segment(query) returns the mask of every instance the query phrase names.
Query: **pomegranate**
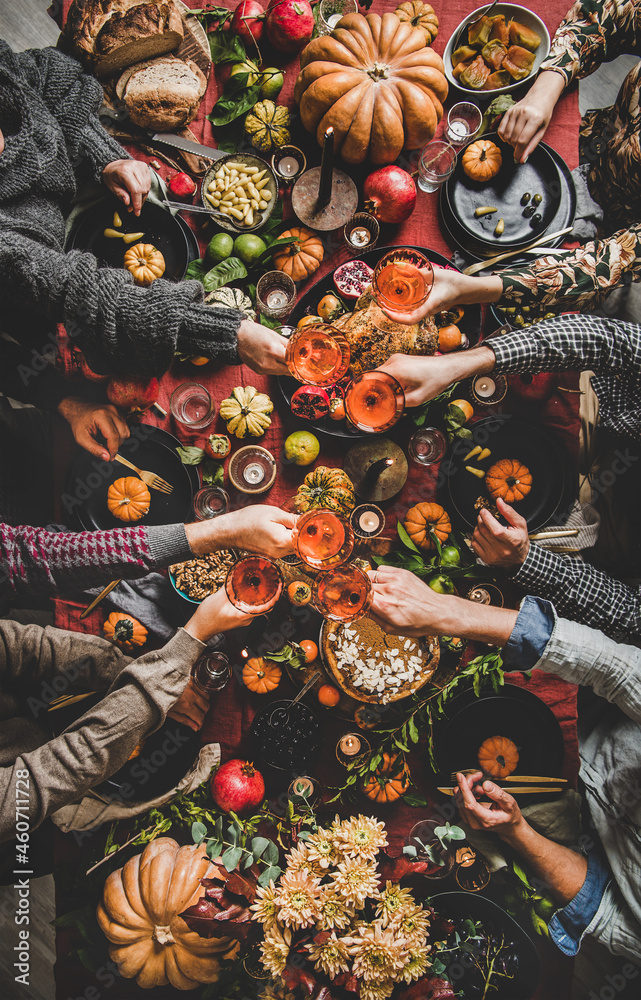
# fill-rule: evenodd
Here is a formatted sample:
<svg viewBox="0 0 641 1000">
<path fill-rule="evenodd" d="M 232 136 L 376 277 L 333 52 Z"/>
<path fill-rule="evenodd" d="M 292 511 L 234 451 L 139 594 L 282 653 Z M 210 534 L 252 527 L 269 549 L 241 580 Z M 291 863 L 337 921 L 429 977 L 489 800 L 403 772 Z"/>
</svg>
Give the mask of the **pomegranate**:
<svg viewBox="0 0 641 1000">
<path fill-rule="evenodd" d="M 365 211 L 372 213 L 380 222 L 397 224 L 406 221 L 413 212 L 416 202 L 416 186 L 414 180 L 408 172 L 395 165 L 391 165 L 375 171 L 366 178 L 364 185 Z"/>
<path fill-rule="evenodd" d="M 106 391 L 109 401 L 122 409 L 130 411 L 140 411 L 148 408 L 157 401 L 159 393 L 158 378 L 144 379 L 133 377 L 117 379 L 112 377 Z"/>
<path fill-rule="evenodd" d="M 335 285 L 339 294 L 348 299 L 358 299 L 363 293 L 365 289 L 371 282 L 374 270 L 362 261 L 356 259 L 347 262 L 336 269 L 333 276 Z"/>
<path fill-rule="evenodd" d="M 328 393 L 322 388 L 304 385 L 297 388 L 292 397 L 290 406 L 293 414 L 301 418 L 313 421 L 321 419 L 329 413 L 330 407 L 330 401 Z"/>
<path fill-rule="evenodd" d="M 308 0 L 271 0 L 266 12 L 266 32 L 268 40 L 277 51 L 284 53 L 292 53 L 300 51 L 310 40 L 314 29 L 314 19 L 312 9 Z"/>
<path fill-rule="evenodd" d="M 189 174 L 184 172 L 180 172 L 175 174 L 170 178 L 168 186 L 172 195 L 179 197 L 189 197 L 193 195 L 196 190 L 196 184 Z"/>
<path fill-rule="evenodd" d="M 87 380 L 96 383 L 102 383 L 109 380 L 109 376 L 99 374 L 93 371 L 88 364 L 82 352 L 77 351 L 76 354 L 81 373 Z"/>
<path fill-rule="evenodd" d="M 518 396 L 523 400 L 529 402 L 541 402 L 547 400 L 558 385 L 558 376 L 553 373 L 541 373 L 535 374 L 523 373 L 510 376 L 510 391 Z"/>
<path fill-rule="evenodd" d="M 251 763 L 240 759 L 233 759 L 228 761 L 218 769 L 211 780 L 211 791 L 214 802 L 221 809 L 226 812 L 232 811 L 239 815 L 258 807 L 262 802 L 265 796 L 265 786 L 263 776 Z"/>
<path fill-rule="evenodd" d="M 265 14 L 262 6 L 255 0 L 241 0 L 234 12 L 230 26 L 232 31 L 236 32 L 247 46 L 257 45 L 263 34 L 265 27 Z"/>
</svg>

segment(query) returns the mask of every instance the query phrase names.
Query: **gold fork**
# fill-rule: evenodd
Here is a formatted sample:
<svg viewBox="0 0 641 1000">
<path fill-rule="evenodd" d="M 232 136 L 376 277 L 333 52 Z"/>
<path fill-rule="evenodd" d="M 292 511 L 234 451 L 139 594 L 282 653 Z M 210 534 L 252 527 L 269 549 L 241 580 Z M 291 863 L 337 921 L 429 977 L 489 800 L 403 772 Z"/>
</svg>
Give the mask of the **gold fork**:
<svg viewBox="0 0 641 1000">
<path fill-rule="evenodd" d="M 136 472 L 146 485 L 151 488 L 157 490 L 166 494 L 170 494 L 173 490 L 173 486 L 152 472 L 141 470 L 126 459 L 117 454 L 114 459 L 127 467 Z"/>
<path fill-rule="evenodd" d="M 488 775 L 484 775 L 484 780 L 490 780 L 496 783 L 506 782 L 539 783 L 567 784 L 567 779 L 551 777 L 539 776 L 516 775 L 512 774 L 503 778 L 493 778 Z M 452 772 L 450 775 L 450 781 L 455 782 L 457 777 L 457 773 L 461 773 L 464 776 L 469 776 L 483 770 L 479 767 L 474 769 L 472 768 L 462 769 L 458 772 Z"/>
</svg>

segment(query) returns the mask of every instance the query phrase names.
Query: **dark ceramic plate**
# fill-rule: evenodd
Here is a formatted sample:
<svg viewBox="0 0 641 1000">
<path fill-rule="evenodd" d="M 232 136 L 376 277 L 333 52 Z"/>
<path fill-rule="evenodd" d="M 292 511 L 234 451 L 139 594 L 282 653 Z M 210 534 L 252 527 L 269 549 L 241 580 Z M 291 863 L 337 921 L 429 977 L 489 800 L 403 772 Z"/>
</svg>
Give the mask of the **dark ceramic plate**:
<svg viewBox="0 0 641 1000">
<path fill-rule="evenodd" d="M 153 244 L 164 256 L 166 267 L 163 277 L 168 280 L 179 281 L 184 277 L 188 264 L 194 257 L 194 238 L 184 221 L 173 217 L 170 212 L 151 202 L 146 202 L 143 206 L 140 217 L 134 217 L 117 199 L 111 199 L 98 205 L 85 213 L 71 235 L 70 248 L 91 251 L 100 262 L 111 267 L 122 268 L 125 251 L 137 243 L 125 244 L 122 239 L 108 238 L 103 235 L 105 229 L 113 227 L 113 214 L 117 211 L 123 223 L 122 231 L 128 233 L 143 232 L 144 236 L 137 242 Z"/>
<path fill-rule="evenodd" d="M 541 960 L 536 946 L 520 925 L 503 909 L 483 895 L 464 892 L 445 892 L 431 896 L 429 903 L 442 918 L 456 920 L 469 918 L 475 922 L 480 921 L 486 931 L 502 934 L 515 945 L 514 951 L 518 957 L 518 967 L 513 977 L 508 979 L 495 979 L 496 988 L 488 994 L 495 1000 L 529 1000 L 537 990 L 541 976 Z M 458 962 L 454 964 L 461 974 L 456 980 L 454 988 L 464 1000 L 479 1000 L 483 991 L 475 987 L 471 962 Z"/>
<path fill-rule="evenodd" d="M 447 718 L 435 728 L 435 752 L 439 775 L 438 785 L 451 786 L 450 774 L 458 770 L 472 768 L 478 765 L 478 750 L 484 741 L 493 736 L 504 736 L 515 743 L 519 752 L 516 774 L 553 777 L 561 777 L 564 758 L 564 743 L 561 727 L 553 712 L 543 701 L 526 689 L 507 683 L 498 693 L 490 692 L 477 697 L 472 691 L 453 699 L 446 710 Z"/>
<path fill-rule="evenodd" d="M 196 467 L 183 465 L 175 449 L 180 446 L 180 441 L 167 432 L 147 424 L 138 424 L 131 428 L 131 437 L 121 444 L 119 453 L 141 469 L 153 472 L 174 486 L 173 492 L 169 495 L 150 489 L 150 512 L 135 524 L 160 525 L 181 522 L 188 518 L 194 493 L 199 487 L 199 476 Z M 68 515 L 73 516 L 83 530 L 122 528 L 126 523 L 114 517 L 107 508 L 107 494 L 109 486 L 117 479 L 136 474 L 118 462 L 104 462 L 80 449 L 69 467 L 62 507 Z"/>
<path fill-rule="evenodd" d="M 315 315 L 318 303 L 325 294 L 336 291 L 332 270 L 304 293 L 286 322 L 294 327 L 305 314 Z M 326 417 L 312 424 L 300 420 L 301 428 L 309 428 L 333 436 L 355 441 L 370 437 L 372 434 L 348 430 L 345 421 L 337 423 Z M 479 305 L 467 305 L 459 326 L 472 345 L 477 343 L 481 327 L 481 310 Z M 453 270 L 459 270 L 449 260 L 439 253 L 423 247 L 409 247 L 424 254 L 433 264 Z M 384 254 L 395 248 L 391 245 L 375 248 L 362 254 L 357 258 L 374 268 Z M 293 392 L 299 387 L 300 383 L 289 377 L 279 377 L 278 383 L 288 410 Z"/>
<path fill-rule="evenodd" d="M 519 460 L 529 469 L 533 478 L 532 487 L 529 494 L 514 504 L 515 509 L 526 519 L 530 532 L 537 531 L 567 510 L 576 493 L 575 485 L 577 478 L 567 452 L 555 436 L 541 424 L 534 425 L 508 414 L 501 414 L 484 418 L 471 425 L 473 440 L 458 441 L 451 451 L 451 470 L 441 491 L 443 504 L 459 527 L 464 530 L 473 529 L 476 524 L 478 513 L 474 506 L 479 495 L 491 499 L 483 479 L 479 479 L 465 469 L 467 464 L 487 470 L 498 460 L 510 458 Z M 491 455 L 481 464 L 465 461 L 465 456 L 476 444 L 491 449 Z"/>
<path fill-rule="evenodd" d="M 443 196 L 449 209 L 467 236 L 499 253 L 526 245 L 545 233 L 558 212 L 561 200 L 562 182 L 558 167 L 546 144 L 540 142 L 525 164 L 515 164 L 512 146 L 499 138 L 497 133 L 489 133 L 481 137 L 495 143 L 502 151 L 502 165 L 497 176 L 486 182 L 477 182 L 468 177 L 463 169 L 462 161 L 466 147 L 459 152 L 455 170 L 443 187 Z M 532 197 L 539 193 L 543 198 L 535 213 L 542 217 L 537 225 L 525 214 L 532 206 Z M 475 209 L 491 205 L 497 208 L 496 213 L 475 218 Z M 499 236 L 492 235 L 500 218 L 504 219 L 504 232 Z M 521 205 L 521 196 L 528 191 L 531 197 L 527 205 Z"/>
</svg>

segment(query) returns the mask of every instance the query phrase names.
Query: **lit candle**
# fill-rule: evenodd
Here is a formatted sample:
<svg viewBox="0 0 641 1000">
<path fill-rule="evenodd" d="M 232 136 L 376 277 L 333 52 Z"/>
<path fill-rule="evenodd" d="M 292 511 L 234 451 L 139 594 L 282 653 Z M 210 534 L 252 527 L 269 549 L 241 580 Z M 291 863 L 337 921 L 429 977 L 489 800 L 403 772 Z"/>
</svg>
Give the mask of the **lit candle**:
<svg viewBox="0 0 641 1000">
<path fill-rule="evenodd" d="M 245 481 L 249 484 L 256 485 L 262 482 L 265 477 L 265 471 L 260 463 L 254 462 L 246 466 L 242 474 Z"/>
<path fill-rule="evenodd" d="M 339 742 L 339 749 L 345 756 L 350 757 L 356 756 L 361 751 L 362 741 L 356 734 L 348 734 L 343 736 Z"/>
<path fill-rule="evenodd" d="M 380 518 L 376 512 L 368 509 L 361 514 L 359 518 L 359 525 L 362 530 L 368 533 L 375 532 L 378 528 L 380 524 Z"/>
<path fill-rule="evenodd" d="M 491 603 L 491 597 L 487 590 L 481 587 L 476 587 L 468 593 L 468 599 L 473 602 L 481 604 L 488 605 Z"/>
<path fill-rule="evenodd" d="M 476 394 L 482 398 L 489 398 L 496 392 L 496 384 L 494 380 L 487 376 L 479 376 L 474 382 L 473 387 Z"/>
<path fill-rule="evenodd" d="M 371 241 L 371 233 L 364 227 L 358 226 L 352 230 L 349 237 L 350 241 L 354 246 L 361 247 L 368 245 Z"/>
<path fill-rule="evenodd" d="M 268 292 L 265 298 L 265 302 L 269 309 L 280 309 L 288 304 L 288 297 L 286 292 L 280 288 L 275 288 Z"/>
<path fill-rule="evenodd" d="M 285 156 L 278 163 L 278 170 L 281 175 L 288 177 L 294 176 L 299 168 L 299 162 L 292 156 Z"/>
</svg>

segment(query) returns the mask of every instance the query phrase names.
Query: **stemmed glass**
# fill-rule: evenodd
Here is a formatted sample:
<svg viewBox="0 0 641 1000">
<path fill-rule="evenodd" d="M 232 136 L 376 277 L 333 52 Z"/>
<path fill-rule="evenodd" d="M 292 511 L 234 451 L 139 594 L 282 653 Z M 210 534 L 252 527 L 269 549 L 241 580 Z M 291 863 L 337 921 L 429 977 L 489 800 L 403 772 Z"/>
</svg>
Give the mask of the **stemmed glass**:
<svg viewBox="0 0 641 1000">
<path fill-rule="evenodd" d="M 299 382 L 317 386 L 327 386 L 339 381 L 347 372 L 351 356 L 349 344 L 341 331 L 327 324 L 307 326 L 295 333 L 288 341 L 285 361 L 290 372 Z"/>
<path fill-rule="evenodd" d="M 354 545 L 354 535 L 351 526 L 342 518 L 333 511 L 321 508 L 311 510 L 299 517 L 292 533 L 292 544 L 297 555 L 312 569 L 322 570 L 346 561 L 351 555 Z"/>
<path fill-rule="evenodd" d="M 339 622 L 347 622 L 354 621 L 366 615 L 372 604 L 372 589 L 369 577 L 357 566 L 353 564 L 339 566 L 319 574 L 314 582 L 312 592 L 312 603 L 316 610 L 327 619 Z"/>
<path fill-rule="evenodd" d="M 380 370 L 375 370 L 362 373 L 350 383 L 345 396 L 345 406 L 347 416 L 353 425 L 363 432 L 379 433 L 390 429 L 400 418 L 404 410 L 405 400 L 404 392 L 399 382 L 388 373 Z"/>
<path fill-rule="evenodd" d="M 382 308 L 402 313 L 412 311 L 426 302 L 433 284 L 433 270 L 431 262 L 423 253 L 406 248 L 398 248 L 383 256 L 376 266 L 372 281 L 372 286 L 377 304 Z"/>
<path fill-rule="evenodd" d="M 255 555 L 240 559 L 232 567 L 227 576 L 225 585 L 227 596 L 234 607 L 246 614 L 259 615 L 268 612 L 280 598 L 283 588 L 283 576 L 276 563 L 265 557 Z"/>
</svg>

